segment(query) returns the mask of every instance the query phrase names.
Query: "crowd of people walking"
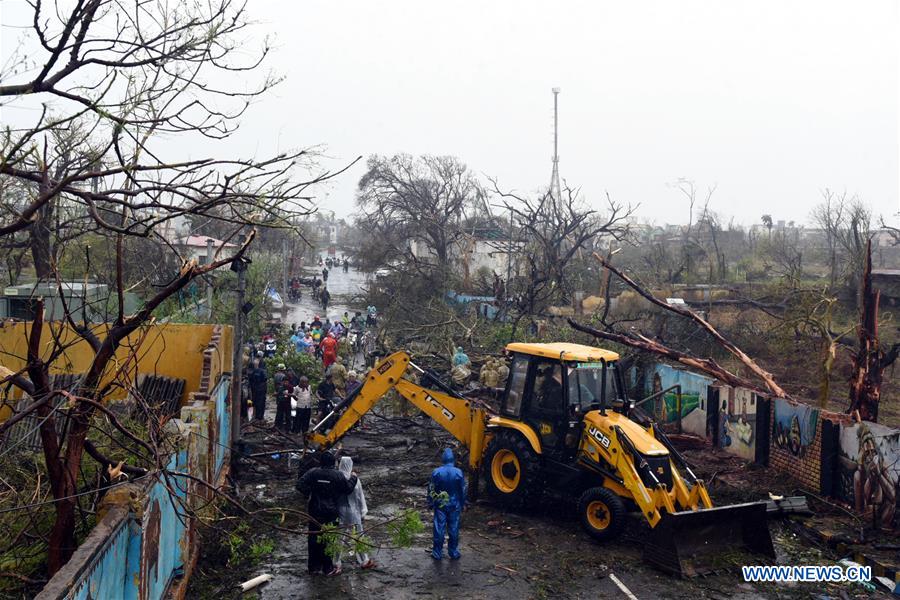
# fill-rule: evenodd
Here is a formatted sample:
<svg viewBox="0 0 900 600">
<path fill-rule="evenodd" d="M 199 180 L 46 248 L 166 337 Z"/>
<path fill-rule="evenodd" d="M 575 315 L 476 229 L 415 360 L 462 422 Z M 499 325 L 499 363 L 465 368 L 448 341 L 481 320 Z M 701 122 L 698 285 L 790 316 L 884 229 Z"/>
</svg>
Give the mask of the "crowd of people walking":
<svg viewBox="0 0 900 600">
<path fill-rule="evenodd" d="M 323 307 L 324 320 L 318 313 L 308 321 L 291 325 L 286 344 L 271 332 L 258 344 L 248 343 L 249 359 L 245 373 L 242 419 L 265 423 L 267 399 L 273 398 L 275 403 L 274 427 L 285 433 L 304 435 L 313 426 L 331 417 L 338 405 L 361 388 L 365 375 L 356 371 L 360 356 L 364 360 L 360 368 L 369 369 L 375 361 L 378 312 L 372 304 L 352 315 L 347 311 L 332 320 L 326 312 L 330 297 L 327 287 L 329 269 L 341 267 L 347 272 L 347 260 L 322 264 L 322 277 L 309 280 L 293 279 L 289 281 L 289 297 L 296 301 L 302 297 L 301 284 L 306 282 Z M 337 576 L 343 572 L 345 551 L 329 550 L 328 533 L 339 530 L 343 539 L 362 540 L 368 505 L 362 483 L 350 456 L 325 451 L 318 454 L 318 466 L 304 472 L 297 480 L 296 489 L 307 496 L 308 570 L 311 575 Z M 443 464 L 432 472 L 427 492 L 427 504 L 433 511 L 432 559 L 442 560 L 445 537 L 449 558 L 459 559 L 459 525 L 466 498 L 466 484 L 462 471 L 456 466 L 453 452 L 448 447 L 441 456 Z M 301 375 L 287 366 L 298 362 L 289 359 L 301 354 L 311 356 L 321 366 L 309 375 Z M 377 567 L 362 543 L 357 543 L 354 554 L 357 565 L 364 570 Z M 454 366 L 468 366 L 468 359 L 460 347 L 453 359 Z M 360 418 L 360 428 L 367 428 Z"/>
</svg>

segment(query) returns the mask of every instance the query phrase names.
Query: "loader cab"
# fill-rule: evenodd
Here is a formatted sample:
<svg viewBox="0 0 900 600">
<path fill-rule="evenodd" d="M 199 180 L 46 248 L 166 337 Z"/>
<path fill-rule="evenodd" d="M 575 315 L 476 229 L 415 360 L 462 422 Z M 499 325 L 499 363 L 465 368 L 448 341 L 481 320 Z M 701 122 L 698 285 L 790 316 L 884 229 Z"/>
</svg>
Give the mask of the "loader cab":
<svg viewBox="0 0 900 600">
<path fill-rule="evenodd" d="M 625 399 L 624 388 L 617 366 L 618 355 L 614 352 L 592 347 L 568 343 L 537 344 L 515 343 L 507 346 L 507 350 L 513 357 L 506 389 L 501 404 L 502 416 L 525 422 L 539 436 L 543 454 L 558 460 L 566 460 L 574 457 L 581 434 L 584 415 L 591 410 L 611 410 L 627 411 L 629 407 Z"/>
</svg>

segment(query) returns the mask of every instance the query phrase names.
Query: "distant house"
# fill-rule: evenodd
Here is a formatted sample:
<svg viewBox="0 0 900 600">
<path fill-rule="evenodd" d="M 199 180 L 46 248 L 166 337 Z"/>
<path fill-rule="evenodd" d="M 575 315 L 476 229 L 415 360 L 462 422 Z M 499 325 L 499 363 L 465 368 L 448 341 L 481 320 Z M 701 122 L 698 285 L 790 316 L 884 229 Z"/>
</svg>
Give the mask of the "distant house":
<svg viewBox="0 0 900 600">
<path fill-rule="evenodd" d="M 179 241 L 190 235 L 191 227 L 191 222 L 183 215 L 178 215 L 164 221 L 157 226 L 155 230 L 162 238 L 170 243 L 175 244 Z"/>
<path fill-rule="evenodd" d="M 44 298 L 44 318 L 50 321 L 65 320 L 67 311 L 76 321 L 95 322 L 105 322 L 117 313 L 117 297 L 111 297 L 108 285 L 91 282 L 73 281 L 64 281 L 58 284 L 54 282 L 40 282 L 4 287 L 0 296 L 0 319 L 10 319 L 26 321 L 34 320 L 36 312 L 38 298 Z M 140 304 L 137 295 L 127 291 L 124 295 L 126 315 L 134 312 Z"/>
<path fill-rule="evenodd" d="M 900 305 L 900 269 L 872 269 L 872 281 L 873 287 L 881 293 L 881 301 L 884 305 L 891 306 L 896 306 Z"/>
<path fill-rule="evenodd" d="M 514 273 L 518 273 L 519 254 L 522 244 L 519 240 L 510 240 L 508 233 L 498 228 L 485 227 L 471 230 L 457 239 L 450 249 L 449 261 L 454 270 L 461 276 L 473 276 L 480 270 L 486 270 L 491 273 L 496 273 L 505 279 L 508 268 Z M 436 258 L 431 248 L 421 240 L 410 240 L 409 245 L 410 250 L 417 260 L 428 262 L 434 262 Z M 512 257 L 510 262 L 510 250 L 512 250 Z"/>
<path fill-rule="evenodd" d="M 900 246 L 900 239 L 894 231 L 880 228 L 872 231 L 870 235 L 873 248 L 888 248 L 898 246 Z"/>
<path fill-rule="evenodd" d="M 210 240 L 212 243 L 212 256 L 220 258 L 225 257 L 228 253 L 237 249 L 237 244 L 229 243 L 207 236 L 189 235 L 176 244 L 185 260 L 196 259 L 199 264 L 207 264 L 209 261 L 208 252 Z"/>
</svg>

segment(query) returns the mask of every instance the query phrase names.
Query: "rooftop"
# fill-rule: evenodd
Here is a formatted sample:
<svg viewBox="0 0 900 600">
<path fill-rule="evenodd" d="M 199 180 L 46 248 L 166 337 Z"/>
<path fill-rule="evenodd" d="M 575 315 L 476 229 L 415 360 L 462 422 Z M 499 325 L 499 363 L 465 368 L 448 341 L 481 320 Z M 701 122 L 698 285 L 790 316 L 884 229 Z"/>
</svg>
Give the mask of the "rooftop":
<svg viewBox="0 0 900 600">
<path fill-rule="evenodd" d="M 209 236 L 195 235 L 190 235 L 180 242 L 181 245 L 193 247 L 200 247 L 205 248 L 207 245 L 207 240 L 212 240 L 213 247 L 218 248 L 223 246 L 227 248 L 232 247 L 237 247 L 236 244 L 228 243 Z"/>
<path fill-rule="evenodd" d="M 54 282 L 39 281 L 31 283 L 12 286 L 3 287 L 3 295 L 8 296 L 21 296 L 25 297 L 50 296 L 56 296 L 59 292 L 59 286 L 67 295 L 80 295 L 86 293 L 94 293 L 103 294 L 107 293 L 108 287 L 106 284 L 78 281 L 63 281 L 58 285 Z"/>
<path fill-rule="evenodd" d="M 521 353 L 567 361 L 591 362 L 603 360 L 608 362 L 618 360 L 620 356 L 615 352 L 590 346 L 570 343 L 511 343 L 506 346 L 507 351 Z"/>
</svg>

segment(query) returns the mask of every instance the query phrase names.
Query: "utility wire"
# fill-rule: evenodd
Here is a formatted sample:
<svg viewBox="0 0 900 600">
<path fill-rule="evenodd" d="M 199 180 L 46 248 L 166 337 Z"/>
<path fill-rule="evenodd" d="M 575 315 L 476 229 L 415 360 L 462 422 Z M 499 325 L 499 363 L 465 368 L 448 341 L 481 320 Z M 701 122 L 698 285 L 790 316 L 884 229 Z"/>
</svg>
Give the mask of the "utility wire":
<svg viewBox="0 0 900 600">
<path fill-rule="evenodd" d="M 155 473 L 148 473 L 130 480 L 114 483 L 104 487 L 94 489 L 64 497 L 46 501 L 23 505 L 2 509 L 0 509 L 0 514 L 3 514 L 20 510 L 29 509 L 42 506 L 91 494 L 138 481 Z"/>
</svg>

